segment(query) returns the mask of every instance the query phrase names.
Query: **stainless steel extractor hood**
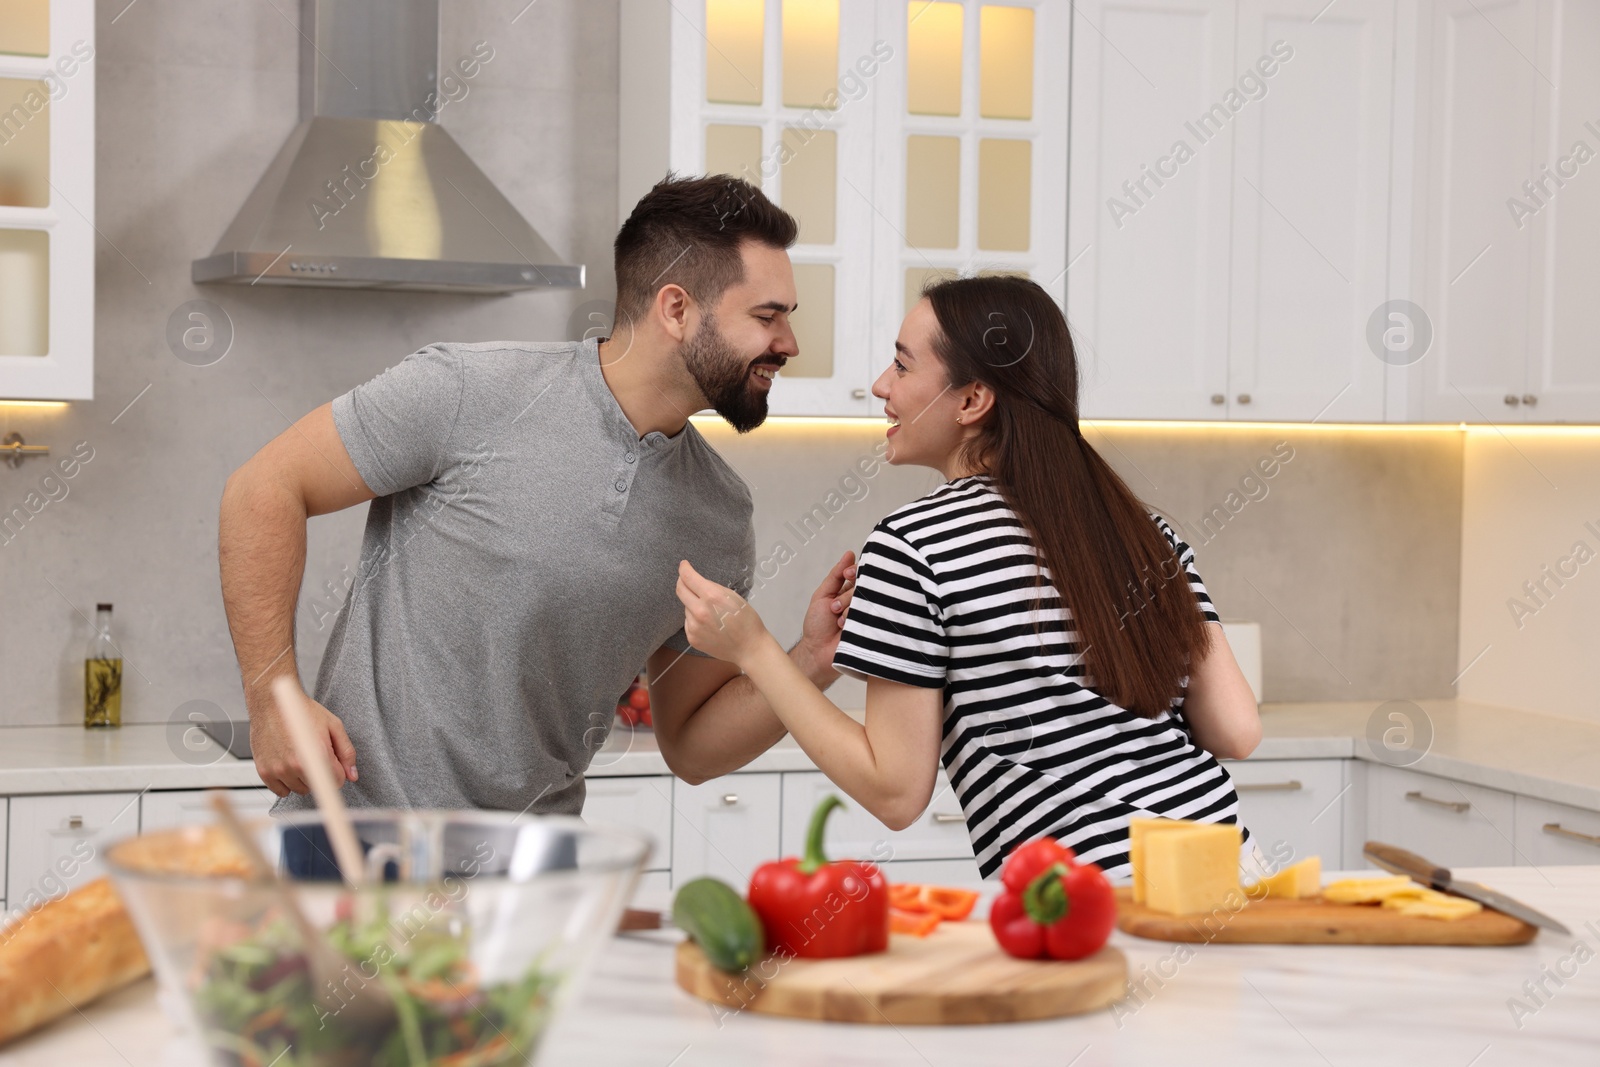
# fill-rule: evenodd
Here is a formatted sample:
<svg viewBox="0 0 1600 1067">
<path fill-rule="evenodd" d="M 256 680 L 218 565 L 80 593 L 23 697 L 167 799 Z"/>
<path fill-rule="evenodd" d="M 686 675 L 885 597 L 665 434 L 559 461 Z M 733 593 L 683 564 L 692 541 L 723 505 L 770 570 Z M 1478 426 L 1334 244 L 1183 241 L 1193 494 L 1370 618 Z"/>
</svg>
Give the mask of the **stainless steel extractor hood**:
<svg viewBox="0 0 1600 1067">
<path fill-rule="evenodd" d="M 584 266 L 565 264 L 436 121 L 443 99 L 439 94 L 439 0 L 301 0 L 301 119 L 210 255 L 192 262 L 194 282 L 482 292 L 583 287 Z M 455 84 L 484 61 L 480 53 L 449 72 Z"/>
</svg>

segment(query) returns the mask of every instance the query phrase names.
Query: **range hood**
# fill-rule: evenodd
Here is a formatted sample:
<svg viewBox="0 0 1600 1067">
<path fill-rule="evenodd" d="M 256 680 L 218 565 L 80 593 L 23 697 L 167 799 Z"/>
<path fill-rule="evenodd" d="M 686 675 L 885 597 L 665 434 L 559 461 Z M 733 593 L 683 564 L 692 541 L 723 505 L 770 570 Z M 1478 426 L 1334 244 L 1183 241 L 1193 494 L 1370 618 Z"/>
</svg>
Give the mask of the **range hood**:
<svg viewBox="0 0 1600 1067">
<path fill-rule="evenodd" d="M 209 256 L 192 262 L 195 283 L 265 284 L 495 293 L 541 288 L 583 288 L 585 267 L 565 264 L 435 120 L 449 93 L 439 93 L 439 0 L 301 0 L 300 104 L 302 118 Z M 454 85 L 471 85 L 466 71 L 480 67 L 485 57 L 474 54 L 445 72 Z"/>
</svg>

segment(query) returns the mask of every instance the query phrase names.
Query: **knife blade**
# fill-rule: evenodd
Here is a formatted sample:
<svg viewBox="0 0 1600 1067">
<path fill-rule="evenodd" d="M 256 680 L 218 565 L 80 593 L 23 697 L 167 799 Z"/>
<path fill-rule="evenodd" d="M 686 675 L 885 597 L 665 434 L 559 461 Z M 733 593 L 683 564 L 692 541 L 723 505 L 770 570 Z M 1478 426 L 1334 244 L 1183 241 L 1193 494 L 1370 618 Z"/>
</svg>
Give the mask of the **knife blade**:
<svg viewBox="0 0 1600 1067">
<path fill-rule="evenodd" d="M 1421 883 L 1439 891 L 1473 900 L 1485 906 L 1527 923 L 1570 936 L 1570 930 L 1557 920 L 1504 894 L 1478 883 L 1454 878 L 1451 871 L 1402 848 L 1375 841 L 1367 841 L 1364 847 L 1364 856 L 1380 867 L 1393 873 L 1409 876 Z"/>
</svg>

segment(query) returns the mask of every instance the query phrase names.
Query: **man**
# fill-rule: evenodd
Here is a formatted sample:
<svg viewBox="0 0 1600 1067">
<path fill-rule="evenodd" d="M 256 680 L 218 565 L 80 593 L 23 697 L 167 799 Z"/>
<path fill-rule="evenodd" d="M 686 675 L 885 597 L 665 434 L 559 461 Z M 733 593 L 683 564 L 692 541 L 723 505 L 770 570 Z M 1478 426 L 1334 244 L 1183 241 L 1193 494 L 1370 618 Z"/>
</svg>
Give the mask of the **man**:
<svg viewBox="0 0 1600 1067">
<path fill-rule="evenodd" d="M 784 727 L 737 668 L 689 648 L 675 586 L 679 559 L 746 593 L 755 558 L 749 489 L 686 420 L 692 412 L 711 406 L 742 433 L 762 424 L 772 377 L 797 350 L 789 320 L 797 301 L 787 249 L 796 239 L 796 222 L 751 185 L 732 178 L 669 178 L 642 199 L 615 239 L 616 321 L 613 337 L 599 342 L 434 344 L 304 417 L 232 474 L 223 493 L 219 538 L 224 602 L 243 679 L 253 755 L 261 779 L 281 798 L 273 812 L 311 807 L 306 778 L 269 693 L 278 675 L 296 678 L 292 620 L 304 567 L 307 518 L 370 501 L 360 569 L 329 640 L 310 707 L 349 803 L 362 806 L 479 808 L 578 814 L 584 803 L 584 770 L 608 732 L 616 700 L 646 660 L 657 741 L 670 770 L 694 784 L 736 769 L 783 737 Z M 854 571 L 847 553 L 817 588 L 793 659 L 821 687 L 838 677 L 831 665 Z"/>
</svg>

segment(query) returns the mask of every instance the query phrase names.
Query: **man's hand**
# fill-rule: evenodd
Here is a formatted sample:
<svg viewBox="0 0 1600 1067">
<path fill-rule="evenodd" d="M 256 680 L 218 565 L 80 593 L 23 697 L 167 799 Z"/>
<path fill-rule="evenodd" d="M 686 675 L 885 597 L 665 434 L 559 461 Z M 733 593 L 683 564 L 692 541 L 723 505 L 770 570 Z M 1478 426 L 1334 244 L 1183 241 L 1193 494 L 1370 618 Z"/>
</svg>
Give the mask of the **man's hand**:
<svg viewBox="0 0 1600 1067">
<path fill-rule="evenodd" d="M 770 635 L 756 610 L 734 591 L 702 576 L 686 560 L 680 562 L 676 592 L 685 609 L 685 629 L 689 644 L 715 658 L 742 666 Z"/>
<path fill-rule="evenodd" d="M 264 784 L 280 797 L 293 793 L 307 794 L 310 790 L 289 734 L 269 694 L 265 694 L 249 714 L 251 750 L 256 769 Z M 324 741 L 327 757 L 339 783 L 357 780 L 355 749 L 348 737 L 340 719 L 319 703 L 306 696 L 304 700 L 307 711 Z"/>
<path fill-rule="evenodd" d="M 831 667 L 854 591 L 854 582 L 857 572 L 854 553 L 846 552 L 830 571 L 812 595 L 803 622 L 802 637 L 792 652 L 796 663 L 821 689 L 839 676 Z"/>
</svg>

